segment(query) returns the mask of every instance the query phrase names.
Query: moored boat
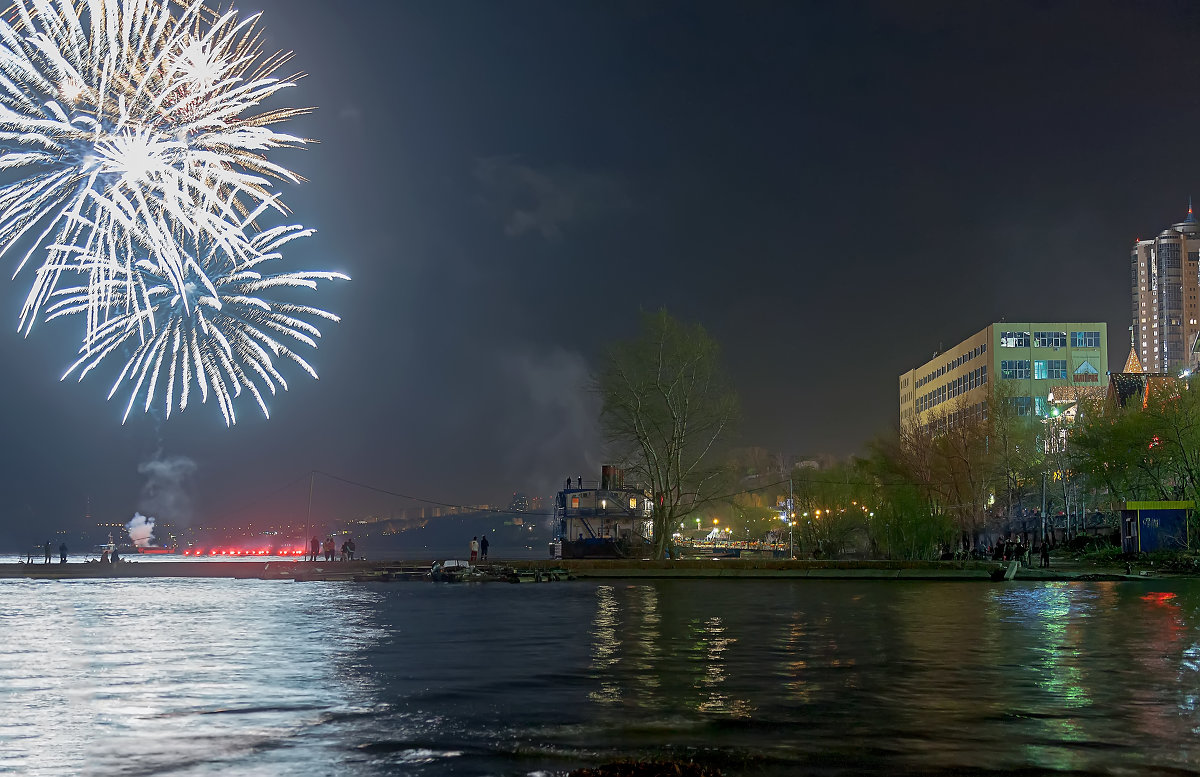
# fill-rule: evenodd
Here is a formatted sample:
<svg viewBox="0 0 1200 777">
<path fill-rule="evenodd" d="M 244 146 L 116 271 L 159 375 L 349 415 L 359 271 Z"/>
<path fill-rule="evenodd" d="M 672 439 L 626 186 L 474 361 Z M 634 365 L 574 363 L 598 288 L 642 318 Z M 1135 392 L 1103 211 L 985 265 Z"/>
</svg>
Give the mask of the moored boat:
<svg viewBox="0 0 1200 777">
<path fill-rule="evenodd" d="M 551 545 L 551 556 L 555 558 L 635 558 L 648 555 L 651 550 L 652 522 L 652 503 L 649 493 L 637 484 L 625 484 L 621 470 L 614 466 L 604 465 L 600 482 L 567 479 L 565 489 L 558 493 L 555 503 L 555 540 Z"/>
</svg>

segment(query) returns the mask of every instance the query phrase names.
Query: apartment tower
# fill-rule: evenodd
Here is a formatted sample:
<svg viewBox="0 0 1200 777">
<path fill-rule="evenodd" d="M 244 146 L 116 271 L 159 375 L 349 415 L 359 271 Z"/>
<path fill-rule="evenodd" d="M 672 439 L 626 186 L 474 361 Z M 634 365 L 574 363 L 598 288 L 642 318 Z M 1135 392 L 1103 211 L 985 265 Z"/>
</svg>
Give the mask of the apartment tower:
<svg viewBox="0 0 1200 777">
<path fill-rule="evenodd" d="M 1138 240 L 1131 251 L 1132 322 L 1131 342 L 1147 372 L 1178 372 L 1192 365 L 1200 327 L 1200 302 L 1200 228 L 1190 205 L 1185 220 L 1171 226 L 1152 239 Z"/>
</svg>

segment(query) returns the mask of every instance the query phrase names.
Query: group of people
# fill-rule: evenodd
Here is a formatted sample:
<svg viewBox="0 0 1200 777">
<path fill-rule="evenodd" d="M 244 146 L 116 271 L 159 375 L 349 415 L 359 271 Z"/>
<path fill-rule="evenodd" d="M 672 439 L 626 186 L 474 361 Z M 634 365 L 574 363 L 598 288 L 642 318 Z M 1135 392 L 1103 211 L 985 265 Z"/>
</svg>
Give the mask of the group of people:
<svg viewBox="0 0 1200 777">
<path fill-rule="evenodd" d="M 1038 559 L 1040 568 L 1050 568 L 1050 544 L 1044 541 L 1038 546 L 1023 541 L 1020 537 L 1002 539 L 992 544 L 980 544 L 970 551 L 959 548 L 952 550 L 950 545 L 942 545 L 939 557 L 943 560 L 961 560 L 968 559 L 1001 561 L 1005 562 L 1017 560 L 1027 567 L 1031 566 L 1034 556 Z"/>
<path fill-rule="evenodd" d="M 1013 539 L 1005 539 L 988 548 L 993 560 L 1002 561 L 1019 560 L 1026 566 L 1031 566 L 1031 556 L 1036 552 L 1031 544 L 1024 543 L 1020 537 Z M 1036 551 L 1039 561 L 1039 566 L 1043 568 L 1050 568 L 1049 544 L 1044 540 Z"/>
<path fill-rule="evenodd" d="M 48 564 L 52 562 L 52 545 L 49 540 L 43 545 L 44 555 L 44 563 Z M 66 563 L 68 559 L 68 548 L 64 541 L 59 547 L 60 563 Z M 30 550 L 26 559 L 27 563 L 32 563 L 35 550 Z"/>
<path fill-rule="evenodd" d="M 306 560 L 317 561 L 319 556 L 323 554 L 323 560 L 331 562 L 335 560 L 336 544 L 332 536 L 323 541 L 313 535 L 310 545 L 310 552 Z M 340 549 L 341 554 L 340 561 L 353 561 L 356 548 L 353 540 L 347 537 L 342 543 Z"/>
<path fill-rule="evenodd" d="M 481 537 L 476 536 L 472 538 L 469 546 L 470 556 L 470 562 L 474 563 L 478 561 L 486 561 L 488 556 L 489 541 L 486 536 Z"/>
</svg>

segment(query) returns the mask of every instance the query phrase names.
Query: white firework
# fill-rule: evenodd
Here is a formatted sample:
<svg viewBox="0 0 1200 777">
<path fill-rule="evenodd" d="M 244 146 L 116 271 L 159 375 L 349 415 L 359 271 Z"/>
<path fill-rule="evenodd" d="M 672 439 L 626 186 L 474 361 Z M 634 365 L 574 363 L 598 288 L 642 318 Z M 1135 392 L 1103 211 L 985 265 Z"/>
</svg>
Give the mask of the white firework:
<svg viewBox="0 0 1200 777">
<path fill-rule="evenodd" d="M 77 272 L 89 274 L 89 283 L 57 290 L 43 312 L 48 319 L 91 312 L 96 296 L 106 299 L 109 307 L 101 312 L 99 327 L 62 378 L 77 374 L 79 380 L 111 356 L 125 362 L 109 393 L 109 399 L 124 385 L 130 389 L 123 422 L 140 402 L 147 413 L 160 398 L 166 416 L 187 408 L 193 389 L 198 389 L 203 403 L 213 396 L 228 426 L 236 422 L 234 399 L 245 390 L 254 397 L 265 416 L 270 417 L 265 394 L 288 388 L 277 362 L 288 359 L 316 379 L 315 369 L 293 349 L 300 345 L 315 348 L 320 334 L 312 320 L 339 321 L 335 314 L 307 305 L 276 301 L 271 297 L 283 289 L 302 287 L 315 290 L 318 282 L 349 278 L 338 272 L 269 272 L 282 258 L 281 247 L 312 232 L 296 224 L 254 232 L 252 224 L 266 203 L 239 223 L 237 251 L 227 251 L 223 244 L 200 240 L 192 253 L 179 243 L 171 244 L 172 262 L 164 263 L 147 257 L 143 244 L 161 250 L 159 226 L 129 245 L 133 253 L 146 257 L 131 261 L 128 276 L 112 276 L 103 282 L 95 280 L 94 267 L 108 261 L 101 255 L 78 255 L 69 262 Z M 164 271 L 167 265 L 184 268 L 179 277 Z"/>
<path fill-rule="evenodd" d="M 86 289 L 87 318 L 85 345 L 98 337 L 114 307 L 112 294 L 137 309 L 143 298 L 113 282 L 140 277 L 131 264 L 130 233 L 158 240 L 147 247 L 160 279 L 177 294 L 187 296 L 187 283 L 212 286 L 180 263 L 179 243 L 203 243 L 241 263 L 256 259 L 241 230 L 245 215 L 266 205 L 286 213 L 271 189 L 278 181 L 299 181 L 293 172 L 265 158 L 270 149 L 301 145 L 306 141 L 270 128 L 306 109 L 265 109 L 261 103 L 293 85 L 296 77 L 274 76 L 291 54 L 263 55 L 255 16 L 240 20 L 235 10 L 215 12 L 199 0 L 17 0 L 0 23 L 0 167 L 12 182 L 0 187 L 0 254 L 22 247 L 17 273 L 37 256 L 39 268 L 20 315 L 21 329 L 27 333 L 67 272 L 84 267 L 93 280 Z"/>
</svg>

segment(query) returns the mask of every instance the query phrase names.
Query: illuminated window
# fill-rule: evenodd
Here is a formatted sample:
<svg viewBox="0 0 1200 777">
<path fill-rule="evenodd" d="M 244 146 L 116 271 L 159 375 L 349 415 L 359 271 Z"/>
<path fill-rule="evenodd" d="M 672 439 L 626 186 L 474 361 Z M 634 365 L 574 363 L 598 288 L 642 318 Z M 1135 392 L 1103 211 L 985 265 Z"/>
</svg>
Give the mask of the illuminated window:
<svg viewBox="0 0 1200 777">
<path fill-rule="evenodd" d="M 574 495 L 571 499 L 571 508 L 579 508 L 579 497 Z"/>
<path fill-rule="evenodd" d="M 632 509 L 636 509 L 637 504 L 635 503 L 637 502 L 636 498 L 632 497 L 629 500 L 629 508 Z"/>
<path fill-rule="evenodd" d="M 1034 345 L 1038 347 L 1065 347 L 1067 339 L 1065 332 L 1034 332 Z"/>
<path fill-rule="evenodd" d="M 1001 379 L 1030 379 L 1030 364 L 1029 360 L 1001 360 Z"/>
<path fill-rule="evenodd" d="M 1029 347 L 1030 343 L 1030 333 L 1026 332 L 1001 332 L 1000 341 L 1000 346 L 1010 348 L 1022 348 Z"/>
</svg>

